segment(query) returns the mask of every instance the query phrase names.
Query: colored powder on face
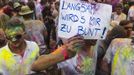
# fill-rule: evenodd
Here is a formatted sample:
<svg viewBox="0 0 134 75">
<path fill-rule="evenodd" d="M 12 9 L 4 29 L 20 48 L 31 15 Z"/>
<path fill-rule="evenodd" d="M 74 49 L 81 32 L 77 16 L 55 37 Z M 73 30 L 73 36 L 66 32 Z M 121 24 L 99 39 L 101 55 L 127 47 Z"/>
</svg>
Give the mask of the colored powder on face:
<svg viewBox="0 0 134 75">
<path fill-rule="evenodd" d="M 6 33 L 7 37 L 13 38 L 16 34 L 20 32 L 20 33 L 24 31 L 23 30 L 22 27 L 18 27 L 20 26 L 14 28 L 8 29 L 7 29 L 5 33 Z"/>
</svg>

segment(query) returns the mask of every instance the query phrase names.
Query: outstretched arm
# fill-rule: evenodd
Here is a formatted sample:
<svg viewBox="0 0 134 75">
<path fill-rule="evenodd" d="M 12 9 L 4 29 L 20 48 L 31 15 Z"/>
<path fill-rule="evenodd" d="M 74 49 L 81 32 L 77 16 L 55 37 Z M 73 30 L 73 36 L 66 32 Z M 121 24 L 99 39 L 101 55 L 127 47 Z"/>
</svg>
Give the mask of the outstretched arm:
<svg viewBox="0 0 134 75">
<path fill-rule="evenodd" d="M 82 46 L 84 43 L 83 38 L 79 37 L 74 37 L 70 39 L 69 39 L 67 44 L 57 49 L 53 52 L 47 55 L 43 55 L 38 58 L 32 65 L 31 69 L 34 71 L 39 71 L 44 70 L 51 66 L 67 59 L 73 57 L 76 53 L 79 48 L 81 51 L 80 44 Z"/>
<path fill-rule="evenodd" d="M 32 65 L 32 70 L 35 71 L 40 71 L 45 69 L 51 66 L 52 65 L 53 65 L 64 60 L 64 55 L 61 53 L 62 49 L 63 48 L 60 48 L 58 49 L 54 52 L 50 54 L 46 55 L 43 55 L 38 58 Z M 56 55 L 55 53 L 56 51 Z"/>
</svg>

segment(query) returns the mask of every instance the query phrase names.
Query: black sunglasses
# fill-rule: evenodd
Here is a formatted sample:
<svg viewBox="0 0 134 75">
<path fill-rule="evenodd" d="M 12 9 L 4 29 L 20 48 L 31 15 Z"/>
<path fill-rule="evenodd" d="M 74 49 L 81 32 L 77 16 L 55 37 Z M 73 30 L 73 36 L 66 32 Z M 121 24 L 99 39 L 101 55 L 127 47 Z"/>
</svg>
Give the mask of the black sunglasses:
<svg viewBox="0 0 134 75">
<path fill-rule="evenodd" d="M 21 39 L 22 37 L 22 35 L 21 34 L 17 34 L 19 35 L 15 35 L 14 37 L 7 37 L 8 40 L 16 41 Z"/>
</svg>

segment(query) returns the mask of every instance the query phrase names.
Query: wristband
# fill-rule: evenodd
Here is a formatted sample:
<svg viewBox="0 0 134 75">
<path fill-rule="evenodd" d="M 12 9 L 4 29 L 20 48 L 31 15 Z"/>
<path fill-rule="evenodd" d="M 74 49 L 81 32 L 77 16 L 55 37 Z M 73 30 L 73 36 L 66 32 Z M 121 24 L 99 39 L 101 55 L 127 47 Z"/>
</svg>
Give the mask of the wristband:
<svg viewBox="0 0 134 75">
<path fill-rule="evenodd" d="M 69 55 L 66 49 L 65 49 L 61 51 L 63 52 L 62 53 L 64 57 L 64 61 L 65 60 L 69 58 Z"/>
</svg>

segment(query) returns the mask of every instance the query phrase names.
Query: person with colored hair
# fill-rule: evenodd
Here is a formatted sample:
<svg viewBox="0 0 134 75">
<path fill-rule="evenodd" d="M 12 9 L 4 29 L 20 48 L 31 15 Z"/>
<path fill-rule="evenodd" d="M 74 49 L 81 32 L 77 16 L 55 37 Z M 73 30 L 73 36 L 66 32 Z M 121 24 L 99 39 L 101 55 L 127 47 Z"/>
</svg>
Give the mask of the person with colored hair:
<svg viewBox="0 0 134 75">
<path fill-rule="evenodd" d="M 34 42 L 25 40 L 24 38 L 25 32 L 25 28 L 22 22 L 17 18 L 12 18 L 12 19 L 8 21 L 5 27 L 5 31 L 6 37 L 8 40 L 7 44 L 4 47 L 0 48 L 0 73 L 3 75 L 24 75 L 28 74 L 32 72 L 30 68 L 30 67 L 33 62 L 38 57 L 39 53 L 39 49 L 38 45 Z"/>
</svg>

